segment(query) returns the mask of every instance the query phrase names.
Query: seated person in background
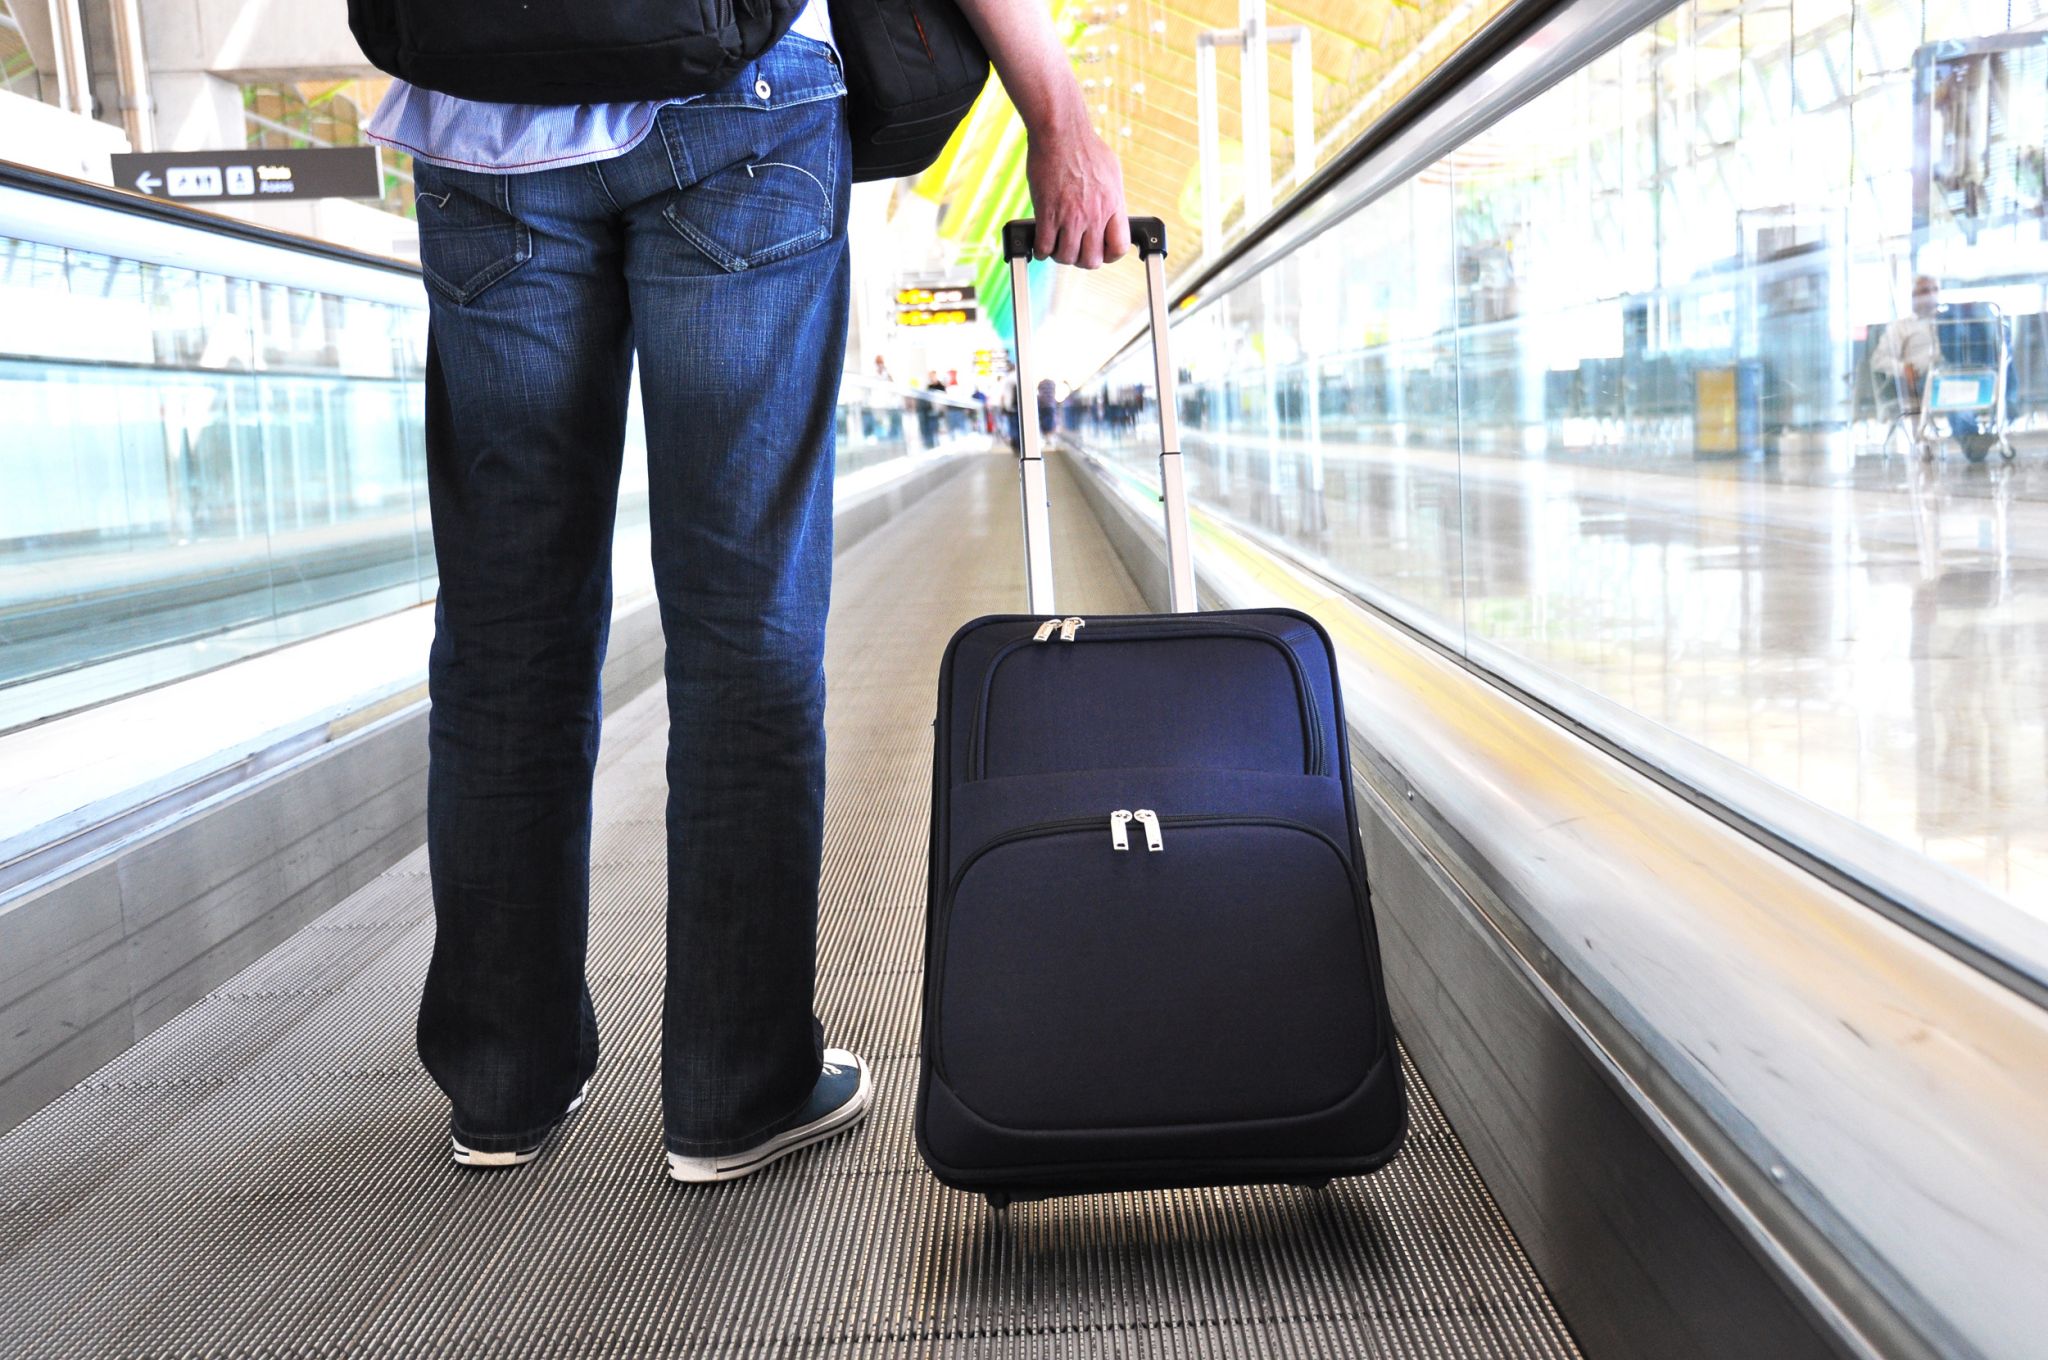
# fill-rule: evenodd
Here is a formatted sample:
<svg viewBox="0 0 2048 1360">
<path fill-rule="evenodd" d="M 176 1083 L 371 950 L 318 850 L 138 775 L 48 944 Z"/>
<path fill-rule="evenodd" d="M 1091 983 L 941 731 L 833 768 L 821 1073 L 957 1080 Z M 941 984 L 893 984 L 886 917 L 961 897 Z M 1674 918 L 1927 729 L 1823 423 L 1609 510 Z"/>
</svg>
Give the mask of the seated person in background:
<svg viewBox="0 0 2048 1360">
<path fill-rule="evenodd" d="M 1935 322 L 1938 305 L 1938 284 L 1929 276 L 1920 276 L 1914 280 L 1911 312 L 1885 328 L 1871 357 L 1873 369 L 1897 379 L 1903 415 L 1912 416 L 1919 414 L 1926 374 L 1942 358 Z"/>
<path fill-rule="evenodd" d="M 1977 304 L 1940 305 L 1938 282 L 1924 274 L 1914 280 L 1911 314 L 1886 327 L 1871 355 L 1873 369 L 1898 380 L 1902 416 L 1918 417 L 1925 397 L 1927 374 L 1938 364 L 1989 370 L 1997 367 L 1999 358 L 1998 321 L 1992 316 L 1977 316 Z M 1977 415 L 1967 410 L 1947 414 L 1951 432 L 1969 457 L 1981 460 L 1995 442 L 1995 436 L 1983 432 Z"/>
</svg>

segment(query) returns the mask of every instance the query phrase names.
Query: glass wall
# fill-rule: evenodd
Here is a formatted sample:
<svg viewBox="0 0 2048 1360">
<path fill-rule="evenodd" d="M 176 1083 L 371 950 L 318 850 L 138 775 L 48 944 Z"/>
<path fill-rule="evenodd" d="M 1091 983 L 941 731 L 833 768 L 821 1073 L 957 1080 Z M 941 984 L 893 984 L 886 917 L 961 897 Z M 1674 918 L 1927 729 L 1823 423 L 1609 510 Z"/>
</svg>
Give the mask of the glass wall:
<svg viewBox="0 0 2048 1360">
<path fill-rule="evenodd" d="M 1304 560 L 1470 657 L 1770 825 L 1813 811 L 1871 862 L 1910 848 L 1922 880 L 2048 912 L 2048 65 L 2043 0 L 1808 0 L 1752 5 L 1699 0 L 1680 7 L 1264 272 L 1186 313 L 1174 328 L 1186 452 L 1197 503 Z M 1066 415 L 1082 438 L 1152 478 L 1149 351 L 1130 351 Z"/>
<path fill-rule="evenodd" d="M 0 237 L 0 732 L 430 600 L 437 586 L 426 504 L 422 434 L 425 305 L 405 306 Z M 849 385 L 841 410 L 842 471 L 873 466 L 968 434 L 968 412 L 920 418 L 928 398 Z M 620 506 L 619 589 L 645 588 L 647 550 L 645 448 L 636 399 Z"/>
<path fill-rule="evenodd" d="M 418 427 L 425 313 L 416 309 L 0 237 L 0 406 L 6 429 L 0 488 L 0 729 L 193 671 L 420 602 L 433 588 Z M 75 674 L 82 667 L 121 659 L 125 664 L 90 678 Z M 8 688 L 56 676 L 70 677 L 25 693 Z"/>
</svg>

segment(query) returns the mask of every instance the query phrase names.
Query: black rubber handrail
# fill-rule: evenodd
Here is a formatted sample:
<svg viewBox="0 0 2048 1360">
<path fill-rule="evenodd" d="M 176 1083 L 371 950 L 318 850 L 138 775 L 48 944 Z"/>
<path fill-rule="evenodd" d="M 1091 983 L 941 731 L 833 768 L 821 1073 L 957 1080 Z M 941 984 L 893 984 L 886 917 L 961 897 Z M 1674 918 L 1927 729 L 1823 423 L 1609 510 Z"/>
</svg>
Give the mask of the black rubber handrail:
<svg viewBox="0 0 2048 1360">
<path fill-rule="evenodd" d="M 405 260 L 354 249 L 118 188 L 0 159 L 0 186 L 154 219 L 223 236 L 418 278 L 420 267 Z"/>
</svg>

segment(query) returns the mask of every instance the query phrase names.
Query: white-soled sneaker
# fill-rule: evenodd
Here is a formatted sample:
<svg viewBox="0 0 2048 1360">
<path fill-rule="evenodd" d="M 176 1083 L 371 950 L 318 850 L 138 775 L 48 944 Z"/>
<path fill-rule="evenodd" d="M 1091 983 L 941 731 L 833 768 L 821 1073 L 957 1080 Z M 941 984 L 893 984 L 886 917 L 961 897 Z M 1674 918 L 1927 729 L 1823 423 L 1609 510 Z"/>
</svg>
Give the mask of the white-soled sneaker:
<svg viewBox="0 0 2048 1360">
<path fill-rule="evenodd" d="M 667 1153 L 668 1174 L 675 1180 L 688 1183 L 711 1183 L 738 1179 L 759 1170 L 792 1153 L 856 1126 L 865 1116 L 873 1099 L 870 1072 L 862 1057 L 848 1050 L 829 1048 L 824 1051 L 822 1072 L 810 1099 L 780 1131 L 771 1132 L 750 1149 L 719 1156 L 703 1157 L 687 1156 L 671 1151 Z"/>
<path fill-rule="evenodd" d="M 519 1165 L 532 1161 L 537 1157 L 546 1141 L 559 1127 L 582 1107 L 588 1095 L 589 1085 L 588 1080 L 554 1123 L 531 1146 L 509 1151 L 480 1151 L 466 1146 L 457 1134 L 451 1132 L 450 1138 L 454 1163 L 462 1166 L 476 1168 L 499 1168 Z"/>
</svg>

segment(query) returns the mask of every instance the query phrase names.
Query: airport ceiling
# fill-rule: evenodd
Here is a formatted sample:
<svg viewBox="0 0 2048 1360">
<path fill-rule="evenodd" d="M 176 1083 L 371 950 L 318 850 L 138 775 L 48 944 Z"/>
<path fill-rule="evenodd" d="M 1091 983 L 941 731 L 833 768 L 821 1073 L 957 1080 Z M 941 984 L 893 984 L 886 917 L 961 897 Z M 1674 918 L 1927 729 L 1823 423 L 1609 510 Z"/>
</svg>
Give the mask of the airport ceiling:
<svg viewBox="0 0 2048 1360">
<path fill-rule="evenodd" d="M 1054 13 L 1102 136 L 1120 154 L 1129 210 L 1166 219 L 1172 276 L 1194 264 L 1202 254 L 1195 55 L 1199 33 L 1240 29 L 1242 0 L 1054 0 Z M 1306 27 L 1311 50 L 1315 165 L 1324 163 L 1502 7 L 1504 0 L 1276 0 L 1267 5 L 1267 27 Z M 1007 278 L 993 243 L 1002 220 L 1029 214 L 1022 125 L 993 80 L 944 156 L 917 183 L 915 192 L 943 203 L 939 229 L 965 270 L 974 275 L 990 319 L 1008 336 Z M 1134 264 L 1088 274 L 1063 270 L 1053 286 L 1052 312 L 1077 366 L 1093 369 L 1135 322 L 1143 306 L 1143 278 Z M 1224 46 L 1217 60 L 1224 240 L 1235 234 L 1241 214 L 1241 52 Z M 1276 203 L 1292 190 L 1295 129 L 1290 48 L 1274 43 L 1269 50 L 1270 142 Z"/>
</svg>

